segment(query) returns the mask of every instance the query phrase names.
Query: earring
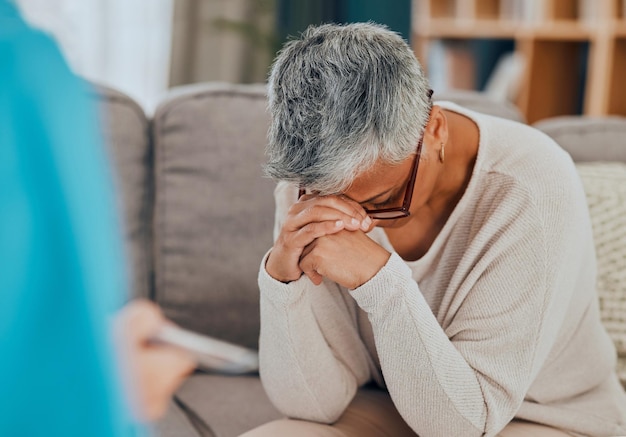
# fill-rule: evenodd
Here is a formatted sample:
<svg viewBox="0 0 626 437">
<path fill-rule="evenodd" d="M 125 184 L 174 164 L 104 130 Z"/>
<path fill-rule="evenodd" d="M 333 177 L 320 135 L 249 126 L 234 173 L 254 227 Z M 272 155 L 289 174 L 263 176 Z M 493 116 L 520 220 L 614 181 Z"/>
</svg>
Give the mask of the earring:
<svg viewBox="0 0 626 437">
<path fill-rule="evenodd" d="M 444 163 L 445 159 L 445 145 L 442 141 L 441 146 L 439 153 L 439 159 L 442 164 Z"/>
</svg>

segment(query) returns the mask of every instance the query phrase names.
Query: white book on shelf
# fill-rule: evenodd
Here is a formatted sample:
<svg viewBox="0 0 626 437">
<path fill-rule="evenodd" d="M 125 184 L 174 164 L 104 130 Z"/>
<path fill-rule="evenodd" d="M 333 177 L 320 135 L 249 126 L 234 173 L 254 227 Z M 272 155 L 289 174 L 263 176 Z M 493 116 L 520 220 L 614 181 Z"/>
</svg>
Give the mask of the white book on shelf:
<svg viewBox="0 0 626 437">
<path fill-rule="evenodd" d="M 428 66 L 428 78 L 431 88 L 441 92 L 448 89 L 448 72 L 446 66 L 446 49 L 445 44 L 442 40 L 438 39 L 432 41 L 429 49 L 427 62 Z"/>
<path fill-rule="evenodd" d="M 513 21 L 515 18 L 515 4 L 517 0 L 501 0 L 500 5 L 500 19 L 504 21 Z"/>
<path fill-rule="evenodd" d="M 580 19 L 582 23 L 588 24 L 592 24 L 596 23 L 599 17 L 599 5 L 597 0 L 579 0 L 578 6 Z M 626 2 L 624 2 L 624 6 L 626 7 Z"/>
<path fill-rule="evenodd" d="M 495 100 L 502 101 L 515 101 L 519 93 L 523 75 L 526 64 L 525 58 L 520 52 L 510 52 L 501 56 L 496 65 L 488 80 L 484 90 L 486 94 Z"/>
<path fill-rule="evenodd" d="M 524 0 L 503 0 L 502 6 L 506 7 L 503 12 L 507 20 L 519 23 L 524 21 L 525 9 Z"/>
<path fill-rule="evenodd" d="M 475 9 L 475 5 L 468 1 L 457 1 L 455 5 L 455 11 L 454 9 L 455 16 L 462 21 L 472 21 L 476 18 Z"/>
<path fill-rule="evenodd" d="M 513 21 L 519 23 L 531 24 L 543 19 L 543 10 L 541 0 L 501 0 L 500 7 L 500 19 L 507 21 Z"/>
<path fill-rule="evenodd" d="M 544 0 L 517 0 L 517 4 L 519 16 L 519 21 L 528 24 L 536 24 L 541 23 L 545 19 L 544 15 L 544 11 L 545 5 Z"/>
<path fill-rule="evenodd" d="M 474 89 L 476 82 L 476 62 L 470 42 L 466 40 L 447 41 L 437 40 L 431 44 L 428 57 L 428 79 L 432 88 L 438 92 L 454 89 Z"/>
</svg>

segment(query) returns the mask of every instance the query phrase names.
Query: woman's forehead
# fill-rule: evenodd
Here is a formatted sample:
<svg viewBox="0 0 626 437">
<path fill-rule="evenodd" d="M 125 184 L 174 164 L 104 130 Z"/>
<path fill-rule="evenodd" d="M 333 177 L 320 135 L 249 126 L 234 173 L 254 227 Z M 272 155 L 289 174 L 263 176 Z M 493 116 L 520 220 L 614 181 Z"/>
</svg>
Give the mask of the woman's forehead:
<svg viewBox="0 0 626 437">
<path fill-rule="evenodd" d="M 360 203 L 375 199 L 389 193 L 401 188 L 407 179 L 411 164 L 411 159 L 407 159 L 405 162 L 398 164 L 391 164 L 383 162 L 378 162 L 369 169 L 357 175 L 351 185 L 343 194 Z"/>
</svg>

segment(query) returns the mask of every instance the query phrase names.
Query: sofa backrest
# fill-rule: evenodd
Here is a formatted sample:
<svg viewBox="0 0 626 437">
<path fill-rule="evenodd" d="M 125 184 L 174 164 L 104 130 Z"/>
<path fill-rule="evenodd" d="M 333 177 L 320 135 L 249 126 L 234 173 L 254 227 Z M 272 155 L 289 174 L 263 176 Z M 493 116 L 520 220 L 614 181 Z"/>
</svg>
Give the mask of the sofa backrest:
<svg viewBox="0 0 626 437">
<path fill-rule="evenodd" d="M 492 99 L 484 93 L 476 91 L 462 90 L 449 90 L 444 92 L 435 92 L 432 98 L 436 101 L 450 101 L 469 109 L 479 112 L 520 122 L 525 122 L 524 114 L 513 104 L 509 102 L 504 102 Z"/>
<path fill-rule="evenodd" d="M 611 162 L 617 161 L 626 162 L 626 118 L 617 116 L 603 117 L 560 116 L 548 119 L 535 123 L 533 126 L 549 135 L 571 155 L 575 162 L 596 162 L 600 161 Z"/>
<path fill-rule="evenodd" d="M 265 87 L 261 85 L 241 85 L 214 84 L 177 89 L 158 107 L 153 122 L 155 167 L 154 252 L 155 287 L 154 297 L 168 316 L 185 327 L 252 347 L 257 347 L 259 328 L 259 296 L 256 278 L 261 259 L 272 244 L 274 207 L 273 194 L 274 182 L 263 177 L 262 171 L 269 118 L 266 107 Z"/>
<path fill-rule="evenodd" d="M 101 129 L 113 162 L 113 170 L 120 199 L 119 207 L 122 212 L 121 221 L 124 231 L 127 256 L 130 262 L 130 287 L 133 297 L 150 297 L 152 289 L 152 250 L 151 229 L 153 204 L 152 165 L 152 148 L 149 136 L 149 122 L 143 110 L 134 100 L 123 94 L 110 88 L 95 85 L 93 89 L 93 97 L 100 108 L 100 113 L 102 118 Z"/>
</svg>

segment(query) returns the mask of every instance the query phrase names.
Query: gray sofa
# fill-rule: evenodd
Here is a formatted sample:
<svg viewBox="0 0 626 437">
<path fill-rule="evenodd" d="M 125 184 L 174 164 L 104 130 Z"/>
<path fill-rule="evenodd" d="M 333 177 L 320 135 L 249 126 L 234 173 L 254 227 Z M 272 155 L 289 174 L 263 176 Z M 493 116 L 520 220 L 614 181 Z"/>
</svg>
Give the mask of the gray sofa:
<svg viewBox="0 0 626 437">
<path fill-rule="evenodd" d="M 166 315 L 184 327 L 256 349 L 259 330 L 257 271 L 261 258 L 271 245 L 273 225 L 273 182 L 261 176 L 268 118 L 264 85 L 203 84 L 173 90 L 162 102 L 153 117 L 148 118 L 132 99 L 111 89 L 96 86 L 93 95 L 102 109 L 103 131 L 111 150 L 123 216 L 133 295 L 153 299 L 161 305 Z M 155 428 L 161 436 L 204 436 L 231 437 L 282 415 L 268 401 L 257 375 L 230 377 L 197 372 L 176 393 L 168 414 Z M 589 120 L 575 117 L 544 121 L 537 126 L 553 137 L 578 160 L 626 162 L 626 118 Z M 620 272 L 626 272 L 626 233 L 613 232 L 609 249 L 598 249 L 608 267 L 599 271 L 605 276 L 601 285 L 612 290 L 603 294 L 603 313 L 621 354 L 626 361 L 626 277 Z M 493 102 L 475 93 L 456 93 L 435 98 L 448 99 L 477 110 L 522 121 L 519 111 L 514 107 Z M 601 168 L 594 167 L 586 172 L 592 188 L 601 185 L 596 179 L 606 179 Z M 626 229 L 625 214 L 614 218 L 610 228 Z M 626 205 L 626 193 L 614 189 L 618 198 Z M 601 209 L 606 210 L 606 202 L 600 199 Z M 614 172 L 619 178 L 621 169 L 617 168 Z"/>
</svg>

